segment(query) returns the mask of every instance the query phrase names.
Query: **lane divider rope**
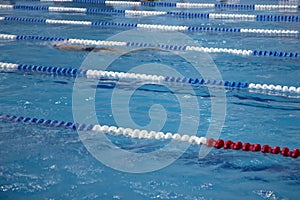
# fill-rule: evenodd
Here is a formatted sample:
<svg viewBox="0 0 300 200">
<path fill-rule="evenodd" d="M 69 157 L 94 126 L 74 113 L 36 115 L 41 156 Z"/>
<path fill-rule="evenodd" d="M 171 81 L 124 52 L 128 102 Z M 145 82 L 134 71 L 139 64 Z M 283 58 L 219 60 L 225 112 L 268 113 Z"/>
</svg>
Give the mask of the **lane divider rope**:
<svg viewBox="0 0 300 200">
<path fill-rule="evenodd" d="M 39 66 L 35 65 L 19 64 L 0 62 L 0 71 L 9 72 L 15 71 L 28 72 L 37 72 L 45 74 L 49 74 L 65 76 L 72 76 L 74 77 L 83 76 L 89 79 L 101 79 L 124 80 L 128 81 L 133 80 L 149 81 L 152 83 L 167 83 L 190 84 L 194 86 L 199 85 L 223 86 L 229 88 L 236 88 L 267 91 L 274 91 L 281 92 L 296 93 L 300 94 L 300 87 L 290 86 L 286 86 L 270 84 L 264 84 L 250 83 L 234 81 L 212 80 L 206 80 L 199 78 L 175 77 L 164 76 L 158 75 L 140 74 L 134 73 L 118 72 L 98 70 L 82 70 L 74 68 L 67 68 L 52 66 Z"/>
<path fill-rule="evenodd" d="M 245 152 L 261 152 L 265 154 L 275 154 L 280 155 L 297 159 L 300 155 L 300 150 L 297 148 L 291 150 L 287 147 L 282 148 L 278 146 L 274 146 L 273 149 L 270 145 L 264 144 L 265 145 L 257 144 L 251 144 L 248 142 L 243 143 L 240 141 L 234 142 L 230 140 L 225 141 L 221 139 L 216 140 L 212 138 L 199 137 L 194 135 L 191 136 L 186 134 L 180 135 L 182 134 L 176 133 L 174 134 L 169 132 L 165 133 L 161 132 L 151 131 L 111 126 L 95 124 L 82 124 L 78 123 L 61 121 L 57 120 L 48 120 L 29 117 L 16 116 L 12 115 L 5 115 L 1 114 L 0 119 L 6 121 L 22 123 L 29 125 L 40 125 L 48 127 L 66 128 L 67 129 L 82 131 L 91 131 L 96 132 L 100 134 L 108 134 L 116 136 L 122 135 L 126 137 L 130 137 L 134 139 L 171 140 L 181 142 L 185 142 L 189 143 L 193 145 L 205 145 L 210 148 L 214 147 L 217 149 L 234 150 L 238 151 L 241 150 Z"/>
<path fill-rule="evenodd" d="M 148 11 L 128 10 L 124 10 L 91 8 L 62 7 L 44 6 L 39 6 L 17 5 L 5 5 L 1 4 L 0 9 L 24 10 L 38 11 L 59 12 L 77 13 L 96 14 L 117 14 L 133 16 L 152 16 L 163 15 L 179 17 L 188 18 L 216 19 L 244 20 L 245 21 L 263 21 L 286 22 L 293 22 L 297 23 L 300 22 L 300 16 L 290 15 L 262 15 L 240 14 L 214 13 L 197 13 L 174 11 Z"/>
<path fill-rule="evenodd" d="M 251 11 L 256 10 L 290 10 L 295 11 L 300 10 L 300 6 L 296 5 L 285 4 L 281 5 L 259 4 L 223 4 L 201 3 L 195 3 L 167 2 L 149 2 L 143 1 L 145 2 L 127 1 L 114 1 L 94 0 L 36 0 L 34 1 L 47 2 L 52 2 L 69 3 L 71 2 L 76 3 L 97 4 L 111 6 L 130 6 L 139 7 L 143 6 L 150 7 L 161 7 L 184 8 L 211 8 L 224 9 L 243 10 L 247 10 Z"/>
<path fill-rule="evenodd" d="M 266 29 L 234 28 L 212 27 L 205 27 L 183 26 L 168 25 L 154 24 L 144 24 L 128 23 L 106 22 L 79 21 L 69 20 L 61 20 L 43 19 L 35 18 L 13 17 L 0 17 L 0 21 L 5 21 L 12 22 L 10 21 L 25 22 L 35 23 L 50 24 L 59 24 L 78 25 L 82 25 L 100 27 L 116 27 L 137 28 L 152 29 L 171 31 L 185 31 L 198 32 L 202 31 L 211 32 L 221 32 L 232 33 L 261 34 L 275 36 L 299 36 L 299 31 L 295 30 L 278 30 Z"/>
<path fill-rule="evenodd" d="M 23 35 L 0 34 L 0 40 L 14 40 L 18 41 L 25 40 L 29 41 L 33 40 L 44 41 L 58 41 L 68 43 L 68 44 L 87 45 L 100 46 L 98 45 L 107 46 L 117 46 L 121 47 L 121 46 L 145 48 L 145 47 L 158 48 L 166 50 L 177 51 L 192 51 L 208 53 L 224 53 L 236 55 L 246 56 L 250 56 L 273 57 L 278 57 L 295 58 L 300 59 L 300 53 L 294 52 L 287 52 L 263 50 L 249 50 L 241 49 L 219 48 L 211 48 L 207 47 L 189 46 L 174 45 L 160 44 L 154 44 L 138 42 L 125 42 L 113 41 L 99 40 L 77 39 L 72 38 L 50 37 L 43 36 Z"/>
</svg>

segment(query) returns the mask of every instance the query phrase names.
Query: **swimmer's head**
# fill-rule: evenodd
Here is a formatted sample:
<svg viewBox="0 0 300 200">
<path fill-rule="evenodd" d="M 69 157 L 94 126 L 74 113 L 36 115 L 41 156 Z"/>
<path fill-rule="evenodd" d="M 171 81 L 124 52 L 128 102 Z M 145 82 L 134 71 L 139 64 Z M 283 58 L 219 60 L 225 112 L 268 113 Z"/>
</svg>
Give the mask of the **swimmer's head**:
<svg viewBox="0 0 300 200">
<path fill-rule="evenodd" d="M 52 45 L 51 43 L 52 47 L 57 48 L 59 48 L 67 43 L 64 42 L 59 41 L 61 42 L 59 42 L 55 41 L 57 42 L 53 42 Z"/>
</svg>

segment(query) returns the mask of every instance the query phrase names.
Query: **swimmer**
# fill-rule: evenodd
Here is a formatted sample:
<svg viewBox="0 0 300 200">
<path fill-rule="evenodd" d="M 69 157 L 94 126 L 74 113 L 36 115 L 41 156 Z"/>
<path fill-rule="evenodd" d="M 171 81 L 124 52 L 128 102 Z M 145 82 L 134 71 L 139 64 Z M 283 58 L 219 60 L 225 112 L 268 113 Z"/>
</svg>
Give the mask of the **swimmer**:
<svg viewBox="0 0 300 200">
<path fill-rule="evenodd" d="M 73 45 L 64 43 L 60 43 L 62 44 L 54 44 L 53 47 L 59 49 L 59 50 L 68 51 L 79 51 L 96 52 L 110 52 L 123 53 L 123 51 L 119 49 L 112 48 L 100 47 L 82 46 Z"/>
<path fill-rule="evenodd" d="M 53 47 L 63 51 L 79 51 L 96 52 L 113 53 L 123 54 L 129 52 L 133 52 L 150 51 L 163 52 L 167 52 L 167 50 L 160 49 L 156 48 L 144 48 L 132 50 L 128 50 L 130 51 L 114 48 L 101 47 L 83 46 L 74 45 L 63 43 L 59 44 L 53 44 Z"/>
</svg>

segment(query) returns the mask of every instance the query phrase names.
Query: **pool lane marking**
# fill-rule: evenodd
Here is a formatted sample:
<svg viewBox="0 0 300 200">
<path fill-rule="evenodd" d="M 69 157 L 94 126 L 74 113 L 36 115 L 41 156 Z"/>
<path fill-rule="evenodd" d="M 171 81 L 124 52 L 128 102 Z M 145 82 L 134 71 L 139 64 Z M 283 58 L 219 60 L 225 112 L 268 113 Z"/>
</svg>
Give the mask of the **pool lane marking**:
<svg viewBox="0 0 300 200">
<path fill-rule="evenodd" d="M 24 40 L 29 41 L 35 40 L 40 41 L 53 41 L 64 42 L 70 44 L 84 45 L 93 46 L 100 46 L 98 45 L 107 46 L 113 46 L 117 47 L 117 46 L 121 47 L 122 46 L 144 48 L 158 48 L 166 50 L 177 51 L 190 51 L 208 53 L 223 53 L 244 56 L 250 56 L 271 57 L 281 57 L 299 59 L 300 57 L 300 53 L 296 52 L 283 52 L 279 51 L 259 50 L 234 49 L 230 48 L 215 48 L 194 46 L 184 45 L 186 46 L 178 45 L 156 44 L 138 42 L 134 42 L 130 41 L 124 42 L 115 41 L 99 40 L 77 39 L 72 38 L 50 37 L 45 36 L 23 35 L 0 34 L 0 40 L 13 40 L 20 41 Z"/>
<path fill-rule="evenodd" d="M 4 5 L 0 5 L 0 9 L 24 10 L 37 11 L 60 12 L 75 13 L 98 14 L 118 14 L 126 16 L 157 16 L 164 15 L 176 17 L 189 18 L 213 19 L 224 19 L 248 21 L 266 21 L 283 22 L 300 23 L 300 16 L 288 15 L 261 15 L 239 14 L 217 13 L 194 13 L 190 12 L 170 11 L 149 11 L 127 10 L 108 9 L 90 8 L 63 7 L 43 6 L 39 6 L 17 5 Z"/>
<path fill-rule="evenodd" d="M 36 0 L 34 1 L 47 2 L 52 2 L 69 3 L 71 2 L 76 3 L 97 4 L 111 6 L 121 6 L 144 7 L 158 7 L 181 8 L 214 8 L 219 9 L 242 10 L 255 11 L 268 10 L 277 10 L 296 11 L 300 10 L 300 6 L 296 5 L 288 5 L 282 4 L 284 5 L 260 4 L 221 4 L 203 3 L 199 3 L 177 2 L 148 2 L 120 1 L 113 1 L 93 0 Z"/>
<path fill-rule="evenodd" d="M 87 69 L 89 70 L 82 70 L 74 68 L 67 68 L 52 66 L 43 66 L 24 64 L 18 64 L 12 63 L 0 62 L 0 72 L 10 72 L 14 71 L 29 72 L 37 72 L 45 74 L 50 74 L 64 76 L 71 76 L 76 77 L 81 76 L 85 77 L 89 79 L 107 79 L 116 80 L 137 81 L 135 80 L 146 81 L 158 84 L 166 83 L 185 84 L 189 84 L 195 86 L 201 85 L 210 86 L 219 86 L 228 88 L 256 90 L 281 92 L 286 93 L 296 94 L 300 94 L 300 87 L 290 86 L 286 86 L 271 84 L 250 83 L 244 82 L 233 81 L 213 80 L 205 80 L 201 78 L 177 77 L 173 77 L 158 75 L 143 74 L 133 73 L 119 72 Z"/>
<path fill-rule="evenodd" d="M 87 21 L 65 20 L 57 20 L 49 19 L 35 18 L 13 17 L 0 17 L 0 21 L 4 21 L 13 22 L 13 21 L 20 22 L 50 24 L 54 24 L 81 25 L 85 26 L 104 27 L 114 27 L 135 28 L 152 29 L 168 31 L 180 31 L 199 32 L 203 31 L 204 32 L 219 32 L 234 33 L 258 34 L 274 36 L 294 36 L 299 37 L 299 30 L 281 30 L 267 29 L 235 28 L 213 27 L 208 27 L 186 26 L 167 25 L 155 24 L 144 24 L 112 22 L 97 22 Z"/>
<path fill-rule="evenodd" d="M 115 136 L 119 136 L 121 135 L 135 139 L 163 140 L 173 140 L 179 142 L 184 142 L 188 143 L 192 145 L 205 145 L 209 148 L 223 149 L 227 150 L 231 149 L 232 150 L 247 152 L 261 152 L 267 154 L 281 155 L 286 157 L 290 157 L 295 159 L 300 156 L 300 152 L 298 148 L 291 150 L 287 147 L 274 146 L 273 149 L 270 145 L 266 144 L 263 145 L 258 143 L 254 144 L 247 142 L 243 143 L 240 141 L 234 142 L 230 140 L 215 139 L 211 138 L 199 137 L 195 135 L 191 135 L 176 133 L 174 134 L 170 132 L 165 133 L 163 132 L 150 131 L 144 130 L 127 128 L 112 126 L 96 124 L 88 124 L 69 122 L 62 121 L 56 120 L 49 120 L 41 119 L 33 117 L 26 117 L 10 115 L 0 114 L 0 120 L 18 123 L 23 123 L 27 125 L 40 125 L 48 127 L 64 128 L 73 130 L 82 131 L 90 131 L 95 132 L 101 134 L 109 134 Z"/>
</svg>

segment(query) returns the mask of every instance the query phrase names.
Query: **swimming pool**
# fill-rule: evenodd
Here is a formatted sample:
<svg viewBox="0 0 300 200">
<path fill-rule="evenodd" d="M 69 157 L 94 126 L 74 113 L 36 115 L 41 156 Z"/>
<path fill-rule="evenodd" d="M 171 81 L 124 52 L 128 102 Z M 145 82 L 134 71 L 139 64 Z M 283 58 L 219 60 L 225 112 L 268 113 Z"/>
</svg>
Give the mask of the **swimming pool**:
<svg viewBox="0 0 300 200">
<path fill-rule="evenodd" d="M 295 17 L 299 17 L 298 9 L 251 10 L 252 7 L 231 7 L 177 8 L 170 4 L 150 6 L 106 6 L 102 4 L 78 3 L 71 2 L 60 3 L 16 0 L 15 5 L 42 6 L 39 10 L 27 6 L 16 9 L 1 9 L 1 35 L 0 45 L 1 57 L 0 62 L 18 64 L 10 65 L 1 64 L 1 98 L 0 193 L 1 199 L 189 199 L 297 199 L 299 187 L 299 160 L 277 154 L 238 150 L 211 148 L 208 155 L 199 160 L 199 145 L 189 145 L 181 156 L 181 148 L 183 142 L 175 141 L 169 150 L 153 157 L 149 153 L 164 149 L 170 144 L 170 140 L 139 139 L 128 136 L 105 134 L 112 144 L 128 152 L 144 155 L 147 164 L 134 173 L 123 172 L 134 168 L 133 160 L 124 160 L 116 154 L 109 154 L 107 143 L 98 140 L 94 151 L 89 151 L 91 146 L 83 138 L 86 131 L 78 132 L 70 125 L 53 126 L 46 123 L 37 125 L 32 118 L 95 124 L 95 117 L 101 125 L 117 126 L 183 134 L 195 134 L 199 137 L 209 137 L 207 133 L 212 123 L 222 127 L 220 134 L 213 132 L 218 139 L 246 142 L 257 144 L 293 148 L 299 148 L 299 128 L 300 112 L 298 87 L 299 83 L 299 22 Z M 75 51 L 62 51 L 51 45 L 62 42 L 52 38 L 74 38 L 66 41 L 76 45 L 99 44 L 109 48 L 101 52 Z M 100 13 L 87 14 L 83 12 L 49 12 L 50 6 L 102 9 Z M 87 74 L 86 69 L 135 73 L 119 79 L 120 74 L 104 75 L 94 71 Z M 278 5 L 278 1 L 268 0 L 264 1 L 231 1 L 242 5 L 263 4 Z M 110 52 L 110 48 L 125 50 L 147 48 L 141 51 L 125 53 L 119 57 L 114 56 L 116 52 Z M 30 117 L 26 122 L 17 123 L 4 115 Z M 100 161 L 95 152 L 102 156 L 106 153 L 115 162 L 108 164 Z M 164 76 L 162 81 L 149 80 L 142 73 Z M 223 19 L 211 13 L 256 15 L 256 17 L 230 15 Z M 158 14 L 157 12 L 203 13 L 211 15 Z M 130 12 L 123 14 L 122 10 L 151 11 L 145 16 Z M 257 15 L 274 16 L 292 16 L 288 18 L 262 17 L 262 21 Z M 270 84 L 285 86 L 289 88 L 270 89 Z M 156 166 L 166 160 L 175 161 L 166 166 Z M 125 46 L 119 43 L 105 43 L 104 40 L 115 41 L 125 41 Z M 82 25 L 78 21 L 92 22 L 94 26 Z M 218 71 L 210 76 L 205 74 L 212 68 Z M 181 75 L 191 79 L 171 79 Z M 143 24 L 144 28 L 135 29 L 135 24 Z M 257 89 L 249 83 L 262 84 Z M 111 58 L 113 63 L 107 67 L 102 63 L 108 63 Z M 131 124 L 126 108 L 135 124 Z M 280 1 L 289 5 L 298 2 Z M 117 14 L 106 10 L 120 10 Z M 143 169 L 154 169 L 143 174 Z M 218 3 L 213 0 L 200 3 Z M 289 30 L 286 32 L 277 32 L 273 30 Z M 163 70 L 168 65 L 172 71 Z M 72 20 L 72 24 L 66 24 L 66 20 Z M 81 69 L 82 75 L 73 69 Z M 179 132 L 181 123 L 181 129 L 188 132 Z M 221 123 L 223 114 L 225 122 Z M 147 28 L 149 24 L 156 25 Z"/>
</svg>

